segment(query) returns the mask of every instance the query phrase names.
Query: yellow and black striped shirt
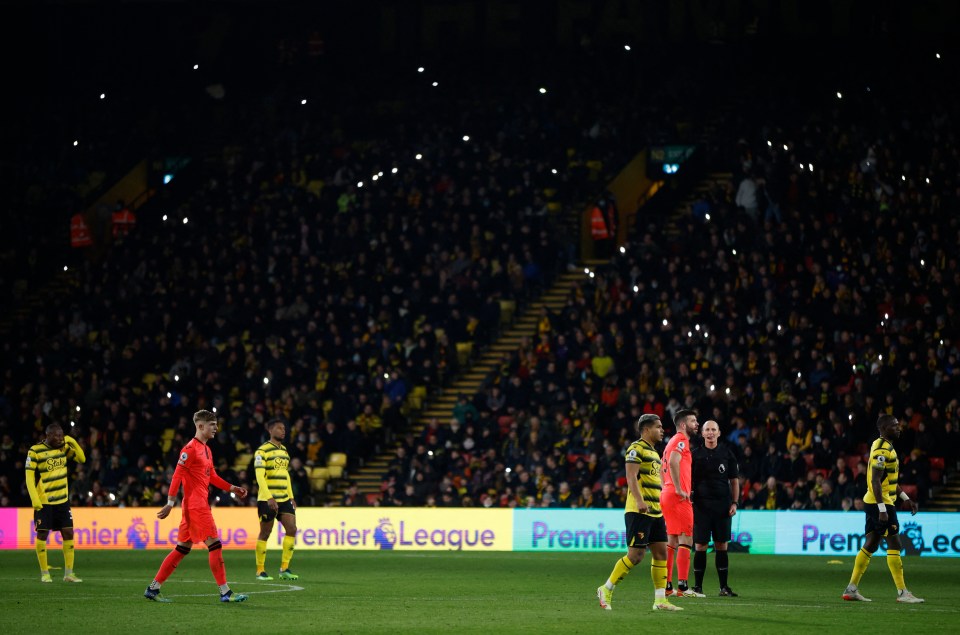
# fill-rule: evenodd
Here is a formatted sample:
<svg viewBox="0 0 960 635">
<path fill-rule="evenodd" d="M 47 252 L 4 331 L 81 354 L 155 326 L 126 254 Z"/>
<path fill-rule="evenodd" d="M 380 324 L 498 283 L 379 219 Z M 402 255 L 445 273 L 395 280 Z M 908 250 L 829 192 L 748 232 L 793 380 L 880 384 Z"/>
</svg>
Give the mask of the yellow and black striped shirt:
<svg viewBox="0 0 960 635">
<path fill-rule="evenodd" d="M 892 444 L 880 436 L 871 446 L 867 474 L 868 489 L 863 498 L 864 503 L 876 504 L 880 502 L 891 505 L 895 504 L 895 495 L 898 482 L 899 466 L 897 454 Z M 875 470 L 881 470 L 881 491 L 882 501 L 878 501 L 875 494 L 872 490 L 873 475 Z"/>
<path fill-rule="evenodd" d="M 282 444 L 278 446 L 269 440 L 260 446 L 254 453 L 254 464 L 258 486 L 258 501 L 266 501 L 272 498 L 278 503 L 293 499 L 293 495 L 288 470 L 290 461 L 290 457 L 286 449 Z"/>
<path fill-rule="evenodd" d="M 42 442 L 34 445 L 29 449 L 25 464 L 27 482 L 36 482 L 36 492 L 39 498 L 39 502 L 45 505 L 55 505 L 68 502 L 69 497 L 67 459 L 66 453 L 69 446 L 65 445 L 60 448 L 53 448 Z"/>
<path fill-rule="evenodd" d="M 638 483 L 641 494 L 649 509 L 646 514 L 653 517 L 661 517 L 660 495 L 662 487 L 661 472 L 661 459 L 656 449 L 640 438 L 629 446 L 625 455 L 625 463 L 639 463 Z M 625 512 L 639 512 L 639 508 L 632 492 L 628 488 L 628 493 Z"/>
</svg>

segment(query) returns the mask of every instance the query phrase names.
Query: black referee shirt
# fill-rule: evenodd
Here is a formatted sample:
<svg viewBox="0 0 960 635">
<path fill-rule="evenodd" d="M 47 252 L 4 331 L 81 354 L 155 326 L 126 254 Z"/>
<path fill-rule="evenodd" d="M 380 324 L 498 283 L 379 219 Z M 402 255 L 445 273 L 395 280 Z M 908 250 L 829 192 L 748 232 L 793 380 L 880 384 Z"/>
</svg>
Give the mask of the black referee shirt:
<svg viewBox="0 0 960 635">
<path fill-rule="evenodd" d="M 727 444 L 720 442 L 716 448 L 710 449 L 703 444 L 692 451 L 692 500 L 696 504 L 718 512 L 726 512 L 731 504 L 729 480 L 737 478 L 739 474 L 737 459 Z"/>
</svg>

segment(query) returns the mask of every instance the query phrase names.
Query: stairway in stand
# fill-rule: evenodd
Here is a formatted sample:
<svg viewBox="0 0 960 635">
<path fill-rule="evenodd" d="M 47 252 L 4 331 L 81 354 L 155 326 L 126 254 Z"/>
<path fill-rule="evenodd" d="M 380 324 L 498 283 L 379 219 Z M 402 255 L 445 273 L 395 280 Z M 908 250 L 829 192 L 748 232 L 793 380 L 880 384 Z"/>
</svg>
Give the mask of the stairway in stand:
<svg viewBox="0 0 960 635">
<path fill-rule="evenodd" d="M 451 417 L 459 394 L 464 393 L 471 396 L 484 387 L 487 380 L 499 367 L 505 355 L 510 356 L 515 353 L 525 337 L 531 338 L 532 344 L 536 342 L 537 326 L 542 306 L 557 313 L 565 306 L 571 283 L 584 277 L 583 268 L 579 266 L 576 270 L 559 275 L 552 286 L 536 300 L 529 303 L 523 313 L 513 319 L 508 315 L 504 315 L 501 334 L 476 359 L 472 359 L 457 378 L 452 381 L 438 394 L 425 401 L 421 411 L 407 414 L 411 421 L 410 431 L 417 437 L 431 419 L 436 418 L 441 425 L 447 425 Z M 351 481 L 356 481 L 360 492 L 373 498 L 381 493 L 381 484 L 398 443 L 391 443 L 377 456 L 370 459 L 358 470 L 338 482 L 329 497 L 332 505 L 339 506 L 343 494 Z"/>
<path fill-rule="evenodd" d="M 960 511 L 960 472 L 954 471 L 946 478 L 946 482 L 941 486 L 935 483 L 933 487 L 933 495 L 920 510 L 922 511 L 953 512 Z"/>
</svg>

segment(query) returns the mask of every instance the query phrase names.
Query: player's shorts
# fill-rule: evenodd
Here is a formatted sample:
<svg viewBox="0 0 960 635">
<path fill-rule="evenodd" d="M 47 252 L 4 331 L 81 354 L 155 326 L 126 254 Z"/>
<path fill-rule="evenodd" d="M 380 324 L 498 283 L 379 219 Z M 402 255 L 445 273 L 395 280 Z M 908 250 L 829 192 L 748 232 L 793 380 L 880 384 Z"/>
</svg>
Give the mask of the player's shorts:
<svg viewBox="0 0 960 635">
<path fill-rule="evenodd" d="M 258 501 L 257 506 L 258 508 L 259 522 L 272 522 L 278 515 L 285 514 L 295 515 L 295 511 L 292 500 L 293 499 L 278 503 L 278 509 L 275 514 L 270 508 L 267 501 Z"/>
<path fill-rule="evenodd" d="M 879 517 L 879 509 L 877 504 L 864 503 L 866 517 L 865 526 L 865 534 L 877 532 L 880 537 L 898 535 L 900 528 L 897 515 L 897 510 L 893 504 L 886 504 L 886 510 L 888 519 L 885 524 L 880 522 Z"/>
<path fill-rule="evenodd" d="M 663 517 L 654 517 L 636 512 L 626 512 L 625 517 L 625 523 L 628 546 L 635 548 L 646 548 L 650 543 L 663 542 L 667 541 L 666 529 Z"/>
<path fill-rule="evenodd" d="M 729 506 L 724 510 L 702 505 L 694 505 L 694 519 L 693 538 L 695 544 L 709 544 L 712 538 L 715 543 L 724 543 L 729 542 L 731 534 L 732 518 L 729 514 Z"/>
<path fill-rule="evenodd" d="M 34 511 L 35 530 L 38 532 L 45 531 L 60 531 L 73 528 L 73 522 L 72 511 L 69 503 L 60 503 L 62 504 L 45 505 L 39 510 Z"/>
<path fill-rule="evenodd" d="M 196 508 L 192 509 L 187 508 L 183 508 L 181 521 L 179 528 L 178 541 L 184 543 L 197 543 L 204 542 L 209 538 L 218 538 L 218 532 L 211 509 Z"/>
<path fill-rule="evenodd" d="M 694 522 L 693 506 L 690 500 L 682 500 L 674 490 L 672 488 L 661 491 L 661 505 L 667 533 L 671 535 L 692 535 Z"/>
</svg>

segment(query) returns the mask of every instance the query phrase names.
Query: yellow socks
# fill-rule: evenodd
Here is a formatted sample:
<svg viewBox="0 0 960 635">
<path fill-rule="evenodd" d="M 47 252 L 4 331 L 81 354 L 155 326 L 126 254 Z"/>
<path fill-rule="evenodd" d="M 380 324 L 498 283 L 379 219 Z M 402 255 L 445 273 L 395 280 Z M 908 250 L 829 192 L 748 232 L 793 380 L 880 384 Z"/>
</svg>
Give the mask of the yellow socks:
<svg viewBox="0 0 960 635">
<path fill-rule="evenodd" d="M 267 547 L 267 542 L 264 540 L 257 540 L 256 544 L 255 557 L 257 570 L 257 574 L 263 573 L 265 570 L 265 566 Z"/>
<path fill-rule="evenodd" d="M 856 557 L 855 561 L 855 565 L 851 576 L 850 583 L 855 586 L 859 586 L 860 581 L 870 562 L 872 556 L 873 555 L 861 548 Z"/>
<path fill-rule="evenodd" d="M 289 564 L 292 557 L 295 546 L 295 536 L 284 536 L 282 543 L 281 570 L 285 570 L 289 568 Z"/>
<path fill-rule="evenodd" d="M 899 551 L 893 550 L 887 550 L 887 564 L 892 576 L 898 590 L 902 590 L 906 588 L 905 586 L 902 560 Z"/>
<path fill-rule="evenodd" d="M 47 547 L 46 542 L 38 539 L 35 544 L 35 548 L 41 572 L 42 573 L 49 573 L 49 569 L 47 557 Z"/>
<path fill-rule="evenodd" d="M 64 562 L 65 576 L 73 573 L 75 553 L 74 540 L 70 540 L 63 540 L 63 546 L 62 546 L 64 557 Z"/>
<path fill-rule="evenodd" d="M 634 565 L 627 557 L 622 557 L 617 562 L 609 578 L 610 583 L 615 586 L 631 571 Z"/>
</svg>

